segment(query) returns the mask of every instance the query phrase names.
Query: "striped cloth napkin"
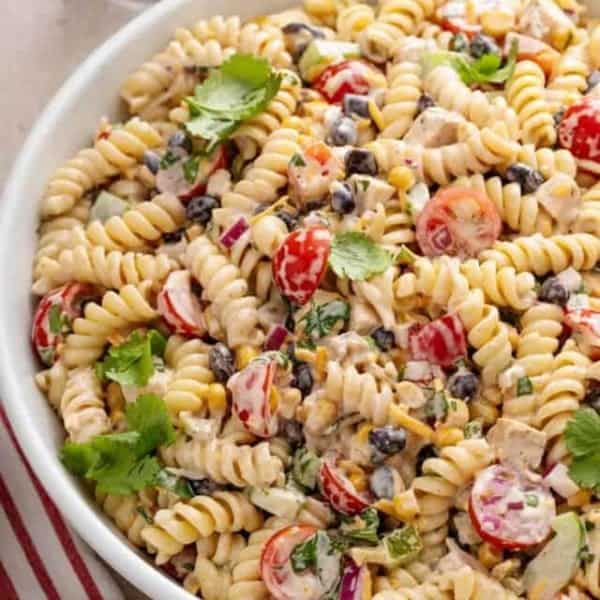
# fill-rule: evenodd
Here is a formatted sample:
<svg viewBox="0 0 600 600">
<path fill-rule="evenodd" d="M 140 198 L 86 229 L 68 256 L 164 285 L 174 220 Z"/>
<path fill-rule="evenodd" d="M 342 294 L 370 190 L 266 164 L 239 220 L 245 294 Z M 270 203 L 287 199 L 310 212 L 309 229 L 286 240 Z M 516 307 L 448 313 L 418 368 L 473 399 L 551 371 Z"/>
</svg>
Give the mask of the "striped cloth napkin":
<svg viewBox="0 0 600 600">
<path fill-rule="evenodd" d="M 123 600 L 123 595 L 108 572 L 91 551 L 71 530 L 31 469 L 17 441 L 3 409 L 0 404 L 0 445 L 2 456 L 0 463 L 0 503 L 2 510 L 0 514 L 0 600 Z"/>
</svg>

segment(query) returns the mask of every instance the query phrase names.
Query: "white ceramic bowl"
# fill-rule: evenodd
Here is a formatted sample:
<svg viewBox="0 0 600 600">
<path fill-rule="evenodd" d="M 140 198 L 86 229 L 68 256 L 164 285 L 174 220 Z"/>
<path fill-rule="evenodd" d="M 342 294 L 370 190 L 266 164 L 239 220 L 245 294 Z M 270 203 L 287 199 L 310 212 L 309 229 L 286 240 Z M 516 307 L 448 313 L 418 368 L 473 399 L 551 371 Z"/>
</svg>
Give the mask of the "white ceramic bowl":
<svg viewBox="0 0 600 600">
<path fill-rule="evenodd" d="M 46 181 L 55 169 L 89 143 L 102 115 L 119 120 L 118 88 L 129 73 L 166 45 L 176 27 L 216 13 L 246 17 L 281 10 L 292 4 L 289 0 L 221 0 L 217 3 L 206 0 L 164 0 L 136 18 L 92 54 L 68 80 L 46 109 L 31 132 L 17 160 L 0 203 L 0 273 L 2 277 L 0 296 L 0 394 L 21 445 L 35 472 L 56 504 L 77 531 L 97 553 L 137 587 L 156 600 L 191 600 L 191 596 L 172 580 L 153 567 L 150 561 L 134 549 L 98 508 L 77 480 L 67 473 L 57 458 L 64 436 L 62 427 L 45 399 L 34 384 L 34 374 L 39 367 L 33 357 L 29 339 L 32 315 L 31 284 L 31 266 L 35 248 L 38 207 Z"/>
</svg>

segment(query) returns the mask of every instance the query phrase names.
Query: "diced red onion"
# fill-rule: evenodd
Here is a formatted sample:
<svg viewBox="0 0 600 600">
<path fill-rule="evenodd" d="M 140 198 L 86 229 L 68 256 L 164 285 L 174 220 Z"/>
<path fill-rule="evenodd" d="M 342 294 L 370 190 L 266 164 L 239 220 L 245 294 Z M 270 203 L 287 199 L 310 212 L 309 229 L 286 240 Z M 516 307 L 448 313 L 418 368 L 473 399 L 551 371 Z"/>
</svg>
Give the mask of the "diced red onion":
<svg viewBox="0 0 600 600">
<path fill-rule="evenodd" d="M 569 476 L 567 467 L 561 463 L 556 463 L 545 476 L 542 482 L 563 498 L 568 498 L 579 491 L 579 487 L 572 480 Z"/>
<path fill-rule="evenodd" d="M 277 324 L 272 327 L 268 333 L 266 339 L 264 343 L 264 349 L 268 351 L 271 350 L 279 350 L 286 338 L 290 333 L 283 325 Z"/>
<path fill-rule="evenodd" d="M 244 217 L 240 217 L 237 221 L 224 231 L 219 240 L 222 245 L 226 248 L 231 248 L 234 244 L 250 227 L 248 222 Z"/>
<path fill-rule="evenodd" d="M 521 500 L 516 502 L 508 502 L 507 506 L 509 510 L 521 510 L 524 508 L 524 504 Z"/>
<path fill-rule="evenodd" d="M 363 586 L 364 578 L 363 573 L 366 567 L 359 567 L 350 559 L 348 559 L 345 564 L 340 587 L 339 600 L 361 600 L 363 593 Z"/>
</svg>

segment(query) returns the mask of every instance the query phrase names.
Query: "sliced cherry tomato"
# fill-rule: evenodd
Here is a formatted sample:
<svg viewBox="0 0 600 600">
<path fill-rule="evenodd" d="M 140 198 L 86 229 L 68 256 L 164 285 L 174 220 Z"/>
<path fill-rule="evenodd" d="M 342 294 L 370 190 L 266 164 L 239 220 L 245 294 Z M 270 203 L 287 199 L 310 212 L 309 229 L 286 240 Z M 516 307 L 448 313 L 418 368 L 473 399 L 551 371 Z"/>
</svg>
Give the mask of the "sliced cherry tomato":
<svg viewBox="0 0 600 600">
<path fill-rule="evenodd" d="M 319 483 L 322 494 L 333 508 L 338 512 L 350 516 L 358 514 L 368 508 L 370 504 L 369 498 L 358 493 L 350 480 L 346 477 L 338 466 L 338 455 L 332 453 L 323 458 L 319 472 Z"/>
<path fill-rule="evenodd" d="M 417 218 L 416 227 L 416 236 L 420 247 L 424 254 L 431 257 L 446 254 L 462 258 L 475 257 L 483 250 L 490 247 L 500 234 L 502 225 L 501 219 L 494 204 L 484 192 L 469 188 L 455 187 L 440 190 L 426 205 Z"/>
<path fill-rule="evenodd" d="M 409 349 L 412 360 L 424 361 L 444 367 L 452 366 L 458 359 L 466 355 L 467 351 L 466 333 L 460 318 L 455 314 L 447 314 L 417 329 L 412 329 L 409 333 Z"/>
<path fill-rule="evenodd" d="M 272 261 L 272 271 L 273 277 L 282 295 L 292 302 L 302 306 L 309 301 L 318 287 L 325 273 L 330 252 L 331 238 L 330 232 L 321 226 L 312 228 L 296 230 L 288 235 L 276 252 Z"/>
<path fill-rule="evenodd" d="M 177 334 L 202 336 L 206 330 L 204 318 L 199 300 L 192 292 L 191 285 L 191 276 L 188 270 L 173 271 L 168 277 L 162 289 L 157 298 L 157 307 L 159 312 Z"/>
<path fill-rule="evenodd" d="M 94 296 L 94 288 L 90 285 L 73 282 L 65 285 L 60 288 L 53 290 L 44 296 L 38 305 L 34 316 L 32 330 L 32 341 L 38 355 L 44 364 L 51 365 L 56 361 L 58 346 L 64 339 L 65 335 L 71 331 L 72 320 L 82 315 L 82 300 Z"/>
<path fill-rule="evenodd" d="M 456 34 L 463 33 L 469 38 L 473 37 L 478 33 L 480 33 L 482 28 L 478 23 L 474 22 L 474 15 L 467 15 L 467 3 L 463 1 L 451 1 L 446 3 L 438 10 L 437 15 L 442 28 Z"/>
<path fill-rule="evenodd" d="M 331 183 L 335 181 L 342 167 L 341 163 L 328 146 L 321 142 L 316 142 L 308 147 L 302 154 L 297 154 L 293 156 L 288 166 L 288 177 L 290 185 L 290 195 L 298 206 L 303 206 L 309 203 L 321 201 L 329 190 Z"/>
<path fill-rule="evenodd" d="M 552 74 L 560 58 L 560 54 L 549 45 L 535 38 L 512 32 L 505 37 L 504 54 L 508 55 L 514 41 L 518 42 L 518 48 L 517 61 L 528 60 L 537 63 L 548 77 Z"/>
<path fill-rule="evenodd" d="M 222 144 L 209 156 L 199 159 L 195 180 L 191 182 L 186 179 L 186 173 L 191 173 L 187 167 L 192 167 L 192 159 L 186 151 L 181 148 L 170 149 L 169 151 L 177 161 L 164 169 L 160 169 L 156 176 L 156 187 L 161 192 L 175 195 L 185 202 L 196 196 L 204 194 L 209 176 L 219 169 L 226 168 L 228 163 L 227 152 Z"/>
<path fill-rule="evenodd" d="M 600 312 L 595 311 L 587 308 L 574 308 L 568 307 L 565 309 L 564 322 L 576 336 L 582 348 L 592 360 L 600 360 Z"/>
<path fill-rule="evenodd" d="M 533 474 L 529 476 L 512 468 L 502 465 L 493 465 L 477 474 L 471 493 L 469 503 L 469 512 L 472 522 L 480 537 L 494 546 L 511 550 L 522 550 L 543 542 L 551 532 L 551 523 L 556 515 L 556 508 L 554 498 L 547 488 L 543 486 L 539 477 Z"/>
<path fill-rule="evenodd" d="M 600 98 L 588 96 L 568 108 L 559 126 L 559 139 L 561 146 L 570 151 L 576 158 L 594 163 L 600 163 Z"/>
<path fill-rule="evenodd" d="M 371 86 L 370 81 L 376 73 L 373 68 L 361 61 L 357 60 L 348 60 L 333 64 L 324 69 L 314 82 L 313 87 L 323 95 L 328 102 L 333 103 L 341 103 L 346 94 L 364 95 L 368 93 Z"/>
<path fill-rule="evenodd" d="M 275 411 L 277 407 L 272 405 L 272 387 L 277 365 L 276 359 L 271 360 L 260 358 L 252 361 L 243 369 L 230 378 L 227 385 L 232 394 L 232 410 L 245 428 L 253 434 L 263 438 L 273 437 L 277 433 L 278 427 L 278 420 Z"/>
<path fill-rule="evenodd" d="M 315 576 L 309 572 L 296 574 L 291 566 L 290 557 L 294 549 L 317 533 L 317 528 L 312 525 L 290 525 L 275 533 L 265 544 L 261 558 L 261 576 L 270 593 L 275 600 L 296 600 L 300 598 L 308 600 L 319 600 L 322 596 L 323 590 Z"/>
</svg>

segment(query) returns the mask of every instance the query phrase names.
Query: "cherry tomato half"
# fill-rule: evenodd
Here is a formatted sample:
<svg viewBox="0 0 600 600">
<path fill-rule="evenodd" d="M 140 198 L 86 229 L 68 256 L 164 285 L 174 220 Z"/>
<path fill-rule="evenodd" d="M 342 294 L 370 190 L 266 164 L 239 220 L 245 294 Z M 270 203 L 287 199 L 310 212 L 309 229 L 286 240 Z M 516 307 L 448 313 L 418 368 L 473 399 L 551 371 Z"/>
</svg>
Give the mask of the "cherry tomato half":
<svg viewBox="0 0 600 600">
<path fill-rule="evenodd" d="M 245 428 L 253 434 L 263 438 L 273 437 L 277 433 L 278 427 L 277 415 L 275 412 L 277 407 L 272 405 L 272 386 L 277 366 L 276 360 L 261 359 L 252 361 L 243 369 L 230 378 L 227 385 L 232 394 L 232 410 Z"/>
<path fill-rule="evenodd" d="M 483 250 L 490 247 L 500 235 L 502 223 L 496 207 L 486 194 L 478 190 L 467 188 L 455 187 L 440 190 L 426 205 L 417 218 L 416 227 L 416 236 L 420 247 L 425 255 L 431 257 L 446 254 L 462 258 L 475 257 Z"/>
<path fill-rule="evenodd" d="M 600 360 L 600 312 L 595 311 L 587 308 L 574 308 L 568 307 L 565 309 L 564 322 L 572 331 L 578 339 L 580 345 L 587 355 L 593 360 Z"/>
<path fill-rule="evenodd" d="M 309 539 L 318 531 L 315 526 L 299 524 L 286 527 L 275 533 L 265 544 L 261 558 L 261 576 L 269 592 L 275 600 L 296 600 L 300 598 L 307 600 L 319 600 L 322 596 L 323 591 L 318 583 L 316 576 L 308 572 L 297 575 L 293 570 L 290 561 L 290 557 L 295 547 Z"/>
<path fill-rule="evenodd" d="M 493 465 L 477 474 L 469 500 L 469 512 L 472 522 L 480 537 L 494 546 L 511 550 L 521 550 L 542 543 L 550 534 L 552 521 L 556 515 L 556 508 L 553 496 L 541 483 L 512 468 L 502 465 Z"/>
<path fill-rule="evenodd" d="M 292 302 L 301 305 L 306 304 L 316 291 L 326 271 L 331 245 L 331 233 L 324 227 L 314 227 L 294 231 L 288 235 L 276 252 L 272 261 L 272 271 L 273 277 L 282 295 Z"/>
<path fill-rule="evenodd" d="M 456 314 L 447 314 L 419 328 L 409 330 L 409 351 L 413 360 L 423 360 L 444 367 L 452 366 L 456 360 L 466 355 L 467 349 L 466 333 L 461 320 Z"/>
<path fill-rule="evenodd" d="M 183 270 L 171 272 L 157 298 L 157 307 L 159 312 L 173 331 L 186 335 L 202 336 L 206 330 L 202 309 L 196 296 L 192 293 L 190 272 Z"/>
<path fill-rule="evenodd" d="M 373 69 L 364 62 L 357 60 L 347 60 L 345 61 L 333 64 L 324 69 L 314 82 L 313 87 L 323 95 L 328 102 L 333 103 L 341 103 L 346 94 L 366 95 L 370 89 L 369 76 L 373 74 Z"/>
<path fill-rule="evenodd" d="M 572 152 L 576 158 L 593 163 L 600 163 L 600 98 L 588 96 L 568 108 L 559 126 L 559 141 L 561 146 Z"/>
<path fill-rule="evenodd" d="M 34 316 L 32 328 L 32 342 L 37 353 L 43 363 L 50 366 L 56 361 L 58 346 L 64 339 L 65 335 L 71 331 L 72 320 L 82 315 L 82 299 L 94 296 L 94 289 L 91 285 L 73 282 L 51 291 L 43 297 L 38 305 Z"/>
<path fill-rule="evenodd" d="M 319 473 L 319 483 L 322 494 L 333 508 L 340 513 L 351 516 L 358 514 L 368 508 L 370 503 L 368 498 L 358 493 L 349 479 L 345 477 L 341 470 L 337 465 L 337 455 L 331 454 L 323 458 Z"/>
</svg>

